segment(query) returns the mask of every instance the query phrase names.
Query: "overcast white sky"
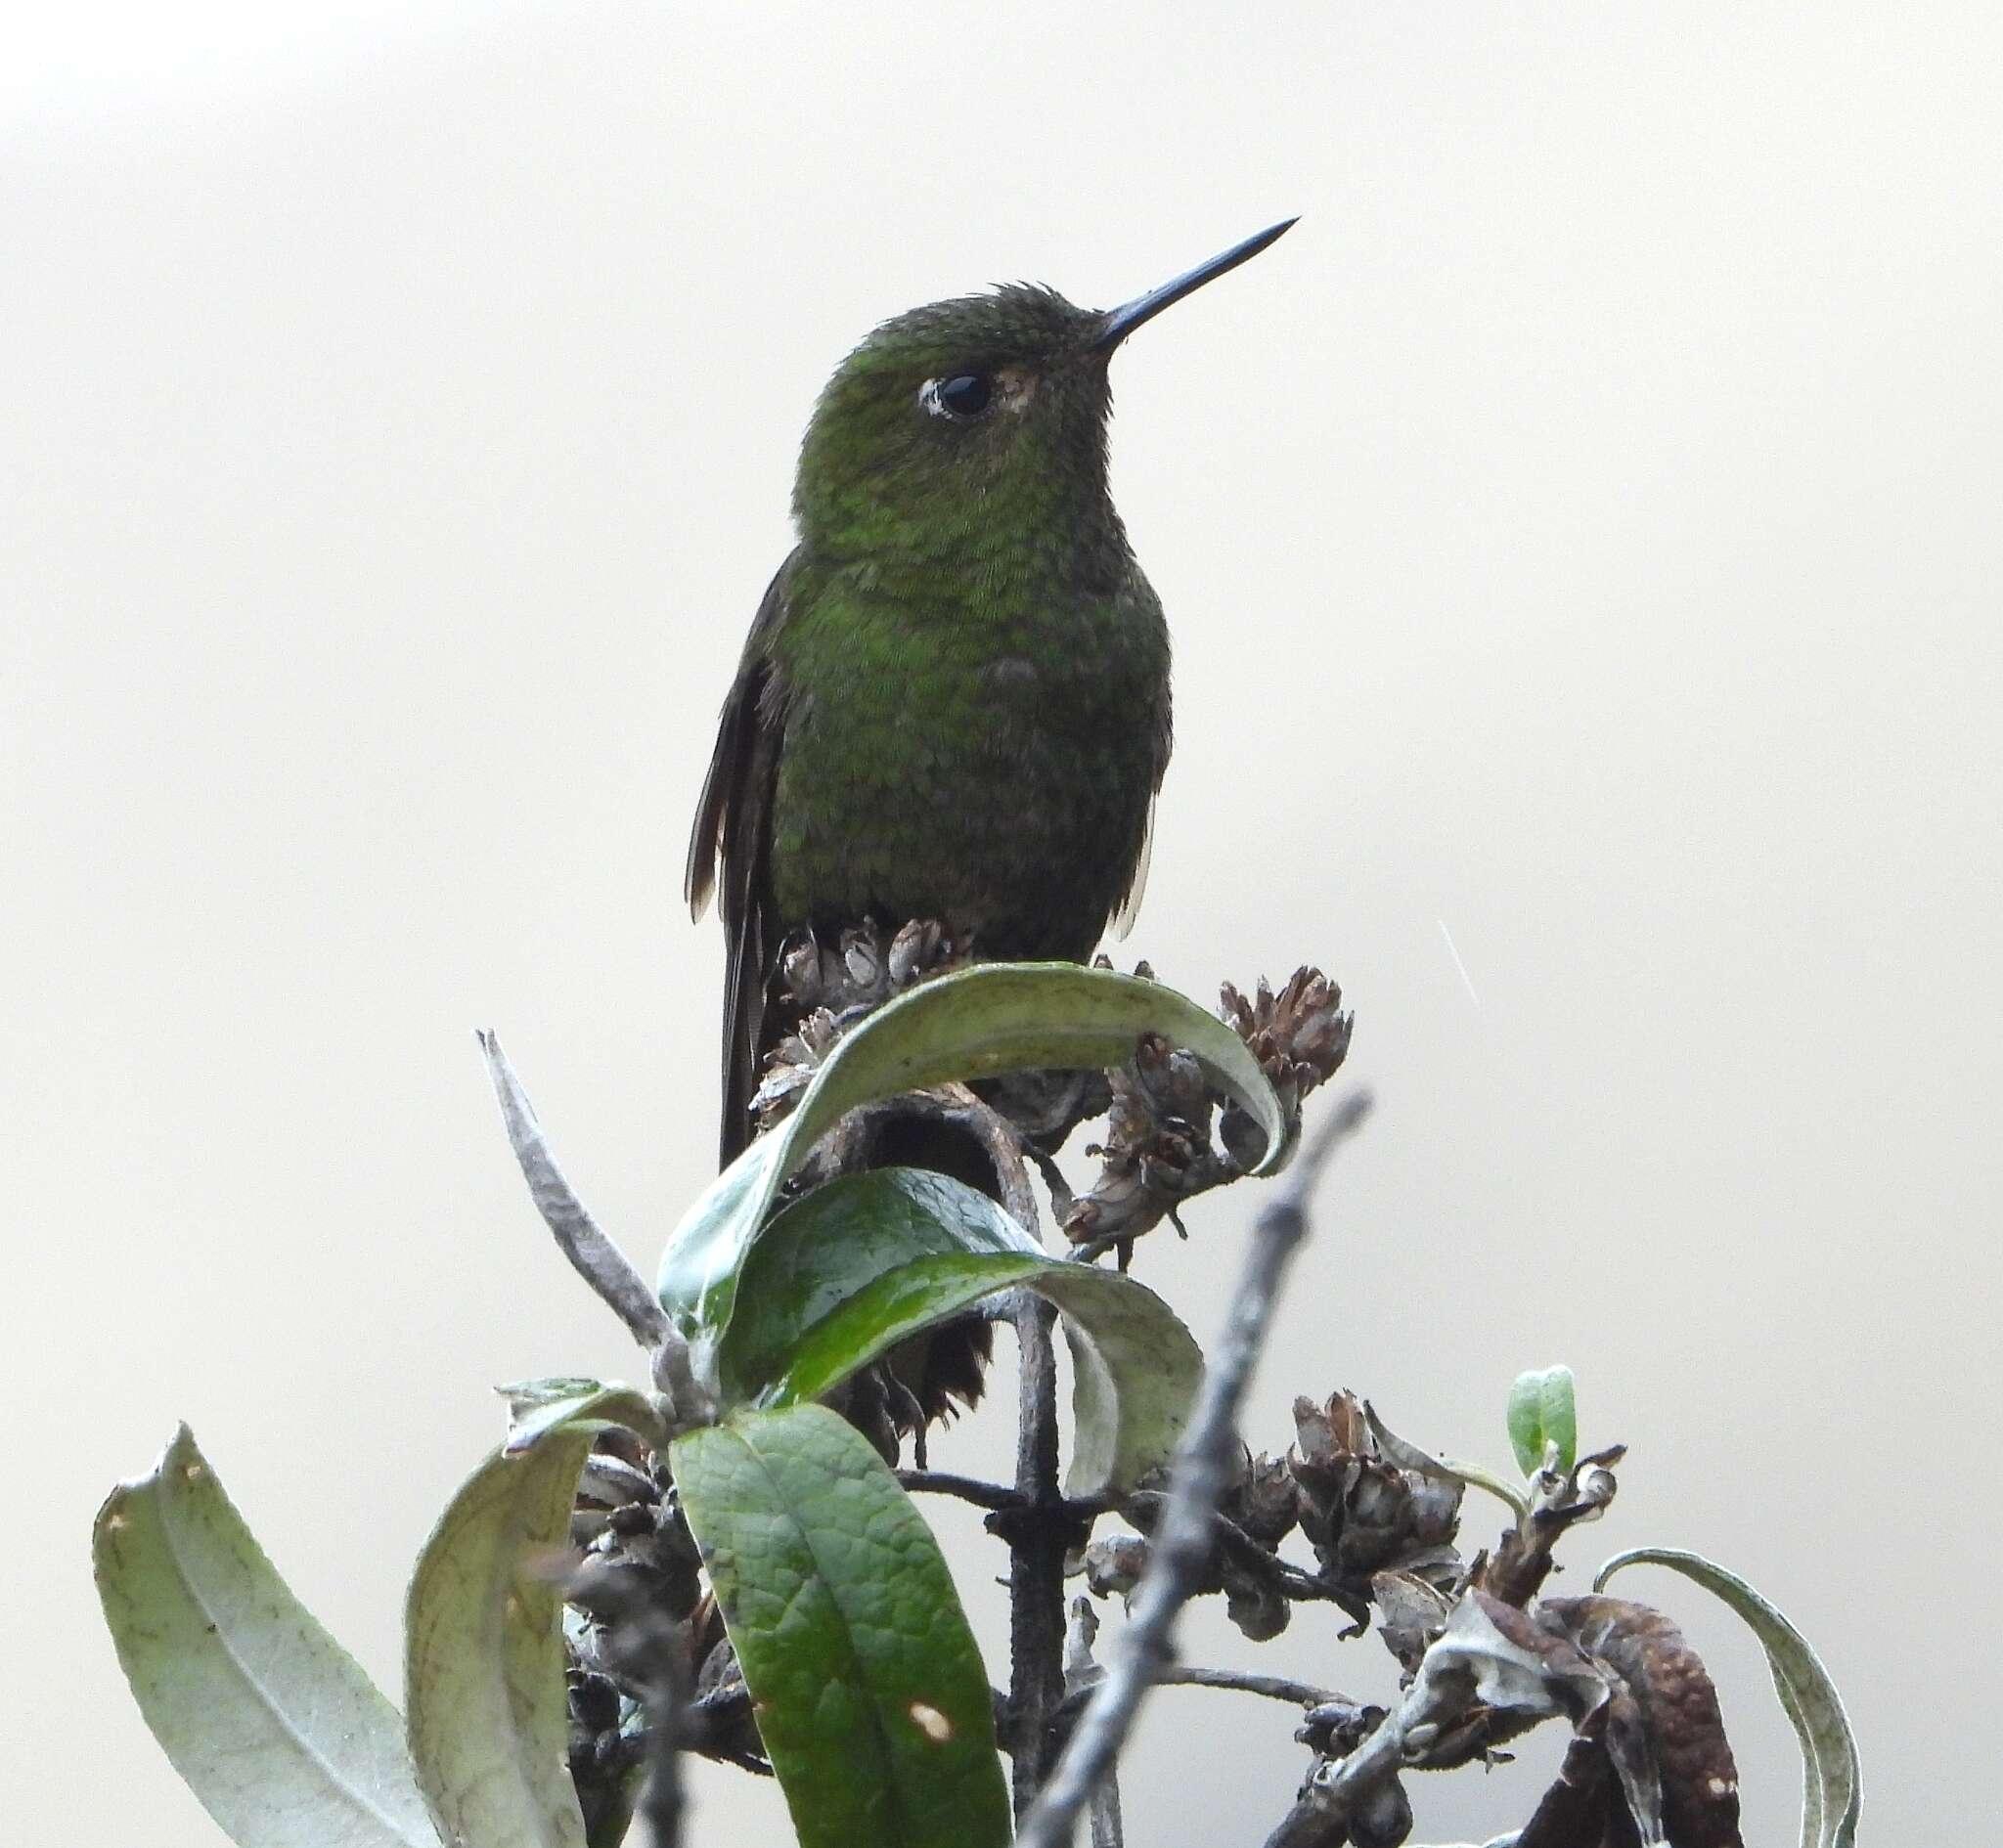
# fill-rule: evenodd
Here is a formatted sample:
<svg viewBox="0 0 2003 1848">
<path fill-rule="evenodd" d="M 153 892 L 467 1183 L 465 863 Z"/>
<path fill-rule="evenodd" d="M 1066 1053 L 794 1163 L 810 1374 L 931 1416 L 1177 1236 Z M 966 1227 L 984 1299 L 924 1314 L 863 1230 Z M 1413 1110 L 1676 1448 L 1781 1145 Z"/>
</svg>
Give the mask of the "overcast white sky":
<svg viewBox="0 0 2003 1848">
<path fill-rule="evenodd" d="M 0 1689 L 17 1833 L 191 1848 L 220 1840 L 142 1730 L 97 1618 L 85 1553 L 92 1508 L 186 1417 L 294 1588 L 392 1689 L 402 1576 L 436 1508 L 497 1430 L 490 1381 L 635 1368 L 617 1330 L 546 1249 L 504 1152 L 469 1029 L 501 1029 L 586 1195 L 646 1266 L 710 1160 L 720 942 L 677 902 L 684 834 L 742 631 L 781 552 L 796 436 L 827 369 L 873 321 L 917 301 L 1022 275 L 1110 304 L 1292 211 L 1288 240 L 1138 335 L 1116 369 L 1115 491 L 1176 632 L 1178 734 L 1135 954 L 1193 992 L 1319 960 L 1346 985 L 1380 1114 L 1328 1196 L 1247 1430 L 1277 1448 L 1293 1393 L 1359 1387 L 1415 1441 L 1502 1461 L 1501 1398 L 1517 1369 L 1562 1357 L 1580 1370 L 1586 1440 L 1630 1444 L 1620 1504 L 1568 1557 L 1655 1542 L 1709 1551 L 1770 1591 L 1819 1645 L 1850 1695 L 1865 1748 L 1873 1839 L 1939 1836 L 1991 1807 L 1967 1699 L 1993 1637 L 1999 1059 L 1999 470 L 1998 18 L 1990 7 L 1319 5 L 1231 8 L 78 7 L 13 13 L 0 65 L 0 752 L 9 892 L 0 1035 L 16 1258 L 5 1300 L 19 1432 L 7 1484 L 23 1631 Z M 1304 1767 L 1283 1709 L 1180 1690 L 1154 1707 L 1126 1793 L 1136 1842 L 1258 1840 Z M 1713 1658 L 1745 1776 L 1749 1839 L 1784 1839 L 1799 1793 L 1792 1748 L 1754 1651 L 1689 1589 L 1635 1576 Z M 1390 1658 L 1310 1617 L 1261 1650 L 1202 1612 L 1189 1652 L 1382 1694 Z M 1250 1211 L 1243 1188 L 1138 1263 L 1206 1340 Z M 1418 1786 L 1421 1839 L 1482 1838 L 1521 1822 L 1556 1739 L 1518 1771 Z M 705 1775 L 700 1843 L 750 1838 L 779 1815 L 771 1789 Z M 975 1523 L 941 1516 L 997 1663 L 1004 1635 Z M 1005 1446 L 1006 1409 L 949 1437 L 941 1460 L 981 1469 Z"/>
</svg>

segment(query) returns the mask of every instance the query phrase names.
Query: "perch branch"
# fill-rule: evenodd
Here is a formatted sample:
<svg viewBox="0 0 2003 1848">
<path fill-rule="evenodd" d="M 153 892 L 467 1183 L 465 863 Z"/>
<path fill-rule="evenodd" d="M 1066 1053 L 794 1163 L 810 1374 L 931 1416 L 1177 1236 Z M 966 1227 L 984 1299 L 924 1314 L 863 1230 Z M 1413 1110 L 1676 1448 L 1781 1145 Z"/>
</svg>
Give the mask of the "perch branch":
<svg viewBox="0 0 2003 1848">
<path fill-rule="evenodd" d="M 1063 1508 L 1057 1477 L 1058 1430 L 1053 1306 L 1025 1291 L 1016 1297 L 1013 1319 L 1019 1345 L 1019 1421 L 1014 1523 L 1008 1531 L 1011 1667 L 1008 1731 L 1016 1813 L 1020 1816 L 1040 1787 L 1050 1722 L 1064 1695 L 1064 1534 L 1060 1525 L 1023 1520 L 1023 1515 Z"/>
<path fill-rule="evenodd" d="M 1342 1142 L 1358 1128 L 1369 1110 L 1368 1093 L 1357 1093 L 1347 1101 L 1303 1152 L 1279 1196 L 1261 1212 L 1222 1338 L 1176 1465 L 1170 1500 L 1156 1539 L 1151 1566 L 1135 1595 L 1133 1621 L 1049 1780 L 1022 1823 L 1017 1848 L 1065 1848 L 1078 1816 L 1123 1745 L 1148 1687 L 1171 1659 L 1174 1622 L 1199 1583 L 1209 1562 L 1213 1537 L 1211 1518 L 1228 1481 L 1235 1459 L 1237 1411 L 1264 1344 L 1287 1266 L 1308 1229 L 1307 1203 L 1317 1174 Z"/>
<path fill-rule="evenodd" d="M 895 1473 L 900 1485 L 910 1492 L 924 1492 L 948 1495 L 993 1512 L 1017 1508 L 1023 1505 L 1020 1493 L 1012 1487 L 932 1470 L 901 1469 Z"/>
</svg>

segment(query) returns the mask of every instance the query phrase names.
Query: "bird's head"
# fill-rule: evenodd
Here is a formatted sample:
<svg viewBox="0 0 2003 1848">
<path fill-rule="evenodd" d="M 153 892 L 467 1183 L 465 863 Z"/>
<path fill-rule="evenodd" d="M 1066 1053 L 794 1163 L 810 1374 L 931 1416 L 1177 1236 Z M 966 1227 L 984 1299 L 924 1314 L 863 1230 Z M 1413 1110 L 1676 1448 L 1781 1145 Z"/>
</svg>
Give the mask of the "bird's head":
<svg viewBox="0 0 2003 1848">
<path fill-rule="evenodd" d="M 819 400 L 803 443 L 793 508 L 802 538 L 826 557 L 867 563 L 962 561 L 976 567 L 1046 554 L 1089 571 L 1125 557 L 1125 540 L 1107 491 L 1108 361 L 1128 334 L 1168 306 L 1264 249 L 1289 228 L 1291 220 L 1248 240 L 1174 281 L 1112 311 L 1083 310 L 1046 286 L 1014 285 L 912 310 L 879 326 L 843 361 Z"/>
</svg>

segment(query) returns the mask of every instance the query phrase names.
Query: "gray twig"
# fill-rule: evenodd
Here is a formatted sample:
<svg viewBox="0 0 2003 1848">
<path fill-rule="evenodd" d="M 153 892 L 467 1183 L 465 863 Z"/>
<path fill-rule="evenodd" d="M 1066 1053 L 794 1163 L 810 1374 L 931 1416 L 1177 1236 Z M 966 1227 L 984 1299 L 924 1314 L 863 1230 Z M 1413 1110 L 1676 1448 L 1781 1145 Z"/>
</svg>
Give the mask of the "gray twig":
<svg viewBox="0 0 2003 1848">
<path fill-rule="evenodd" d="M 647 1684 L 645 1780 L 637 1809 L 646 1825 L 650 1848 L 678 1848 L 686 1804 L 680 1761 L 690 1724 L 688 1676 L 677 1637 L 669 1635 L 657 1652 L 659 1671 Z"/>
<path fill-rule="evenodd" d="M 1016 1848 L 1066 1848 L 1076 1820 L 1122 1747 L 1148 1688 L 1172 1658 L 1174 1625 L 1181 1606 L 1200 1584 L 1213 1545 L 1211 1518 L 1229 1481 L 1237 1453 L 1237 1411 L 1265 1341 L 1288 1263 L 1308 1230 L 1307 1201 L 1322 1166 L 1366 1116 L 1370 1102 L 1367 1092 L 1351 1096 L 1302 1153 L 1281 1192 L 1260 1214 L 1224 1331 L 1175 1467 L 1169 1503 L 1155 1540 L 1151 1564 L 1135 1595 L 1132 1622 L 1047 1782 L 1021 1824 Z"/>
<path fill-rule="evenodd" d="M 1162 1685 L 1183 1685 L 1242 1692 L 1284 1701 L 1307 1708 L 1332 1703 L 1356 1704 L 1342 1694 L 1284 1677 L 1184 1665 L 1171 1665 L 1155 1674 L 1155 1682 Z"/>
<path fill-rule="evenodd" d="M 1086 1702 L 1105 1673 L 1091 1651 L 1099 1627 L 1097 1614 L 1089 1596 L 1073 1599 L 1065 1663 L 1066 1708 Z M 1092 1793 L 1090 1815 L 1091 1848 L 1124 1848 L 1124 1828 L 1116 1767 L 1103 1778 Z"/>
<path fill-rule="evenodd" d="M 477 1034 L 512 1148 L 537 1208 L 565 1257 L 650 1355 L 676 1341 L 664 1309 L 640 1274 L 583 1205 L 557 1166 L 533 1108 L 493 1031 L 481 1030 Z"/>
<path fill-rule="evenodd" d="M 1212 1516 L 1211 1527 L 1218 1548 L 1246 1573 L 1291 1599 L 1305 1602 L 1320 1600 L 1341 1603 L 1341 1593 L 1335 1586 L 1280 1558 L 1276 1552 L 1261 1543 L 1220 1511 Z M 1124 1506 L 1131 1516 L 1152 1518 L 1158 1522 L 1170 1497 L 1160 1491 L 1138 1490 L 1129 1495 Z"/>
<path fill-rule="evenodd" d="M 1289 1814 L 1267 1839 L 1266 1848 L 1306 1848 L 1306 1844 L 1347 1838 L 1342 1832 L 1363 1794 L 1399 1774 L 1422 1727 L 1435 1736 L 1473 1701 L 1473 1677 L 1463 1671 L 1430 1672 L 1423 1666 L 1399 1706 L 1389 1711 L 1359 1745 L 1340 1759 L 1324 1761 L 1316 1767 Z"/>
<path fill-rule="evenodd" d="M 637 1808 L 645 1823 L 651 1848 L 677 1848 L 686 1804 L 680 1760 L 684 1750 L 698 1745 L 707 1727 L 694 1711 L 687 1654 L 687 1641 L 681 1625 L 648 1598 L 635 1574 L 588 1557 L 569 1576 L 564 1595 L 575 1606 L 592 1612 L 603 1626 L 605 1668 L 639 1695 L 645 1712 L 645 1726 L 642 1750 L 645 1776 Z"/>
</svg>

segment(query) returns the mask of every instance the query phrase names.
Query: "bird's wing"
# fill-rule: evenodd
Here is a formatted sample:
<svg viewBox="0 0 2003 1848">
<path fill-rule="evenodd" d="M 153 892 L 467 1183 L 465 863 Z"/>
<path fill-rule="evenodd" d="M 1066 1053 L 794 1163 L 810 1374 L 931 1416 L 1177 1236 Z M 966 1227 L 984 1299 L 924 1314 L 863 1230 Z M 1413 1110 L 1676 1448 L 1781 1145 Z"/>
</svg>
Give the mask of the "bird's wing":
<svg viewBox="0 0 2003 1848">
<path fill-rule="evenodd" d="M 1143 897 L 1150 865 L 1159 794 L 1171 753 L 1173 738 L 1172 705 L 1168 682 L 1164 676 L 1151 720 L 1153 758 L 1151 783 L 1143 825 L 1135 854 L 1126 879 L 1123 894 L 1108 921 L 1109 933 L 1117 940 L 1125 940 L 1135 924 Z"/>
<path fill-rule="evenodd" d="M 716 894 L 726 934 L 727 966 L 722 1046 L 723 1107 L 719 1156 L 727 1166 L 750 1140 L 750 1106 L 762 1055 L 767 988 L 779 926 L 774 914 L 769 869 L 772 810 L 783 733 L 786 701 L 783 680 L 771 650 L 772 638 L 783 617 L 797 550 L 773 578 L 753 622 L 738 672 L 721 714 L 715 748 L 694 819 L 685 870 L 685 896 L 696 919 Z"/>
<path fill-rule="evenodd" d="M 1143 900 L 1151 858 L 1159 792 L 1150 795 L 1138 853 L 1126 891 L 1109 921 L 1108 930 L 1115 940 L 1124 941 L 1133 929 Z"/>
</svg>

